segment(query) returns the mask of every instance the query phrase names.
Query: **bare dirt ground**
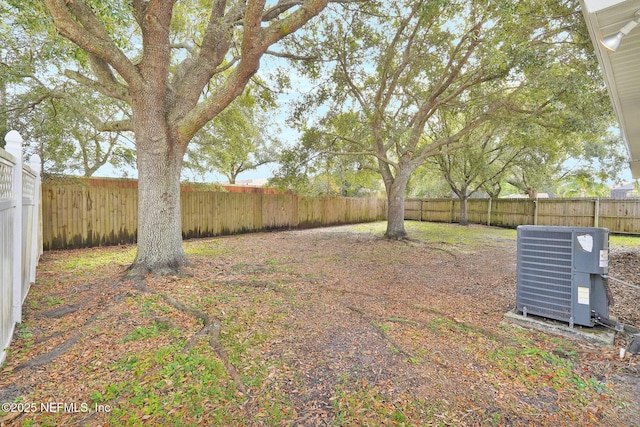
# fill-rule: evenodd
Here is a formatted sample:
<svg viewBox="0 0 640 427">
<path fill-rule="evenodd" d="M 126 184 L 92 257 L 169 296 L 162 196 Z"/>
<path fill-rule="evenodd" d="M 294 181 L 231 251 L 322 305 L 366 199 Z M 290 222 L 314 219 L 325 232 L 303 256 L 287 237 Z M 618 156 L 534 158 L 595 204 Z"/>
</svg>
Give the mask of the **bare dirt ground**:
<svg viewBox="0 0 640 427">
<path fill-rule="evenodd" d="M 255 234 L 185 242 L 192 264 L 184 277 L 148 277 L 143 284 L 119 280 L 135 249 L 126 247 L 45 253 L 25 308 L 25 316 L 0 375 L 0 401 L 16 403 L 11 411 L 0 412 L 2 425 L 387 425 L 640 426 L 640 367 L 637 356 L 620 360 L 617 349 L 603 349 L 581 342 L 522 329 L 503 323 L 503 315 L 515 306 L 516 232 L 473 226 L 411 224 L 407 229 L 416 239 L 406 242 L 380 239 L 381 224 Z M 640 250 L 614 247 L 611 254 L 611 276 L 636 283 L 640 274 Z M 625 323 L 640 325 L 639 292 L 613 284 L 614 314 Z M 81 405 L 78 411 L 53 411 L 42 402 L 61 402 Z M 30 404 L 39 405 L 35 411 L 23 411 Z M 621 336 L 616 347 L 627 345 Z"/>
</svg>

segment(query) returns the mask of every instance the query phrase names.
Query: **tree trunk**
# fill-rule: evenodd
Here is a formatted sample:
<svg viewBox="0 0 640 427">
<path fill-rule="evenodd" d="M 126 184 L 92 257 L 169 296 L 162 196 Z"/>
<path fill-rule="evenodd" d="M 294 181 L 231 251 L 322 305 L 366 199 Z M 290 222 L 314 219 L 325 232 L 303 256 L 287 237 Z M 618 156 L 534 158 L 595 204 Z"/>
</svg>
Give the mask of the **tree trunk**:
<svg viewBox="0 0 640 427">
<path fill-rule="evenodd" d="M 140 97 L 141 105 L 134 105 L 134 128 L 136 139 L 138 178 L 138 222 L 137 241 L 138 245 L 136 258 L 129 269 L 130 275 L 137 276 L 149 273 L 158 274 L 175 274 L 187 262 L 182 245 L 181 208 L 180 203 L 180 180 L 183 157 L 186 147 L 180 147 L 174 134 L 166 119 L 161 100 L 156 92 L 150 90 L 146 97 Z"/>
<path fill-rule="evenodd" d="M 392 183 L 387 187 L 388 207 L 387 229 L 384 236 L 391 239 L 403 239 L 407 238 L 407 234 L 404 225 L 405 195 L 410 172 L 400 168 Z"/>
<path fill-rule="evenodd" d="M 460 203 L 460 213 L 459 224 L 465 226 L 469 225 L 468 216 L 468 196 L 464 195 L 460 196 L 459 195 Z"/>
<path fill-rule="evenodd" d="M 138 150 L 138 228 L 137 237 L 138 247 L 136 259 L 130 268 L 131 275 L 143 275 L 147 273 L 162 274 L 176 273 L 187 261 L 182 247 L 182 236 L 180 194 L 180 176 L 182 160 L 182 155 L 171 150 L 164 150 L 160 152 L 156 150 Z"/>
<path fill-rule="evenodd" d="M 532 188 L 526 188 L 524 191 L 526 195 L 527 195 L 529 199 L 534 200 L 537 198 L 537 190 Z"/>
</svg>

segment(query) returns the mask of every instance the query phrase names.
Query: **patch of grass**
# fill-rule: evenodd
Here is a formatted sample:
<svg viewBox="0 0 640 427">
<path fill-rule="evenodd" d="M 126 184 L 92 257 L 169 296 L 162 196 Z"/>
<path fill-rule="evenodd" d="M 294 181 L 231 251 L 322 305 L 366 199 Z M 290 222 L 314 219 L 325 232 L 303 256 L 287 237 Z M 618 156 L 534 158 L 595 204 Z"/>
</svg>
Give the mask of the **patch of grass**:
<svg viewBox="0 0 640 427">
<path fill-rule="evenodd" d="M 470 333 L 473 332 L 472 328 L 465 324 L 446 318 L 441 317 L 437 317 L 425 325 L 430 329 L 440 335 L 448 335 L 452 332 L 466 332 Z"/>
<path fill-rule="evenodd" d="M 132 247 L 124 249 L 117 247 L 111 247 L 109 248 L 94 248 L 90 250 L 69 251 L 67 255 L 64 259 L 57 262 L 63 270 L 72 271 L 78 271 L 89 272 L 105 266 L 109 264 L 131 264 L 135 258 L 136 248 Z"/>
<path fill-rule="evenodd" d="M 111 368 L 121 380 L 112 382 L 93 392 L 90 397 L 92 404 L 108 405 L 113 408 L 107 419 L 109 425 L 137 426 L 142 424 L 171 426 L 210 425 L 245 425 L 242 409 L 247 397 L 238 392 L 236 384 L 228 375 L 223 363 L 208 344 L 208 340 L 202 338 L 188 354 L 182 351 L 184 343 L 180 342 L 155 350 L 127 354 Z M 287 425 L 292 422 L 294 413 L 293 405 L 288 396 L 277 387 L 267 381 L 267 365 L 251 352 L 255 347 L 269 338 L 266 334 L 248 330 L 246 321 L 257 313 L 248 313 L 232 325 L 225 326 L 220 338 L 228 352 L 230 361 L 239 368 L 244 384 L 259 391 L 254 398 L 256 412 L 252 415 L 264 425 Z M 268 369 L 276 369 L 272 362 Z"/>
<path fill-rule="evenodd" d="M 44 301 L 48 307 L 52 308 L 57 306 L 65 304 L 65 300 L 59 297 L 45 296 Z"/>
<path fill-rule="evenodd" d="M 136 329 L 123 338 L 122 343 L 146 339 L 151 339 L 160 337 L 163 333 L 170 332 L 173 328 L 167 323 L 158 321 L 154 321 L 151 325 L 140 327 Z"/>
<path fill-rule="evenodd" d="M 197 239 L 195 240 L 185 241 L 183 245 L 185 254 L 189 256 L 192 255 L 213 258 L 221 256 L 229 253 L 229 249 L 223 245 L 222 241 L 213 239 Z"/>
<path fill-rule="evenodd" d="M 385 322 L 374 322 L 376 321 L 372 322 L 379 330 L 385 333 L 388 333 L 391 329 L 391 325 Z"/>
<path fill-rule="evenodd" d="M 375 222 L 356 224 L 345 226 L 344 229 L 350 232 L 354 232 L 362 234 L 372 234 L 381 237 L 384 233 L 386 229 L 387 223 L 386 221 L 378 221 Z"/>
<path fill-rule="evenodd" d="M 399 317 L 391 317 L 387 319 L 387 321 L 397 323 L 406 324 L 410 324 L 415 326 L 418 325 L 418 322 L 414 321 L 415 320 Z"/>
<path fill-rule="evenodd" d="M 544 387 L 551 387 L 556 390 L 562 390 L 564 395 L 571 396 L 575 403 L 585 405 L 594 399 L 595 395 L 605 393 L 609 390 L 606 385 L 592 378 L 585 379 L 577 373 L 573 361 L 549 351 L 537 347 L 527 346 L 516 347 L 509 346 L 500 348 L 489 353 L 489 358 L 503 375 L 510 380 L 514 380 L 523 385 L 530 391 L 538 390 Z"/>
<path fill-rule="evenodd" d="M 434 415 L 438 410 L 439 402 L 427 402 L 404 394 L 388 396 L 381 392 L 378 388 L 369 385 L 363 380 L 353 385 L 342 383 L 337 386 L 332 404 L 336 416 L 334 426 L 371 425 L 394 425 L 399 426 L 422 425 L 433 425 Z"/>
<path fill-rule="evenodd" d="M 238 299 L 238 297 L 234 295 L 230 294 L 222 293 L 217 294 L 217 299 L 219 303 L 229 303 Z M 210 301 L 212 305 L 216 305 L 216 304 L 213 299 Z"/>
<path fill-rule="evenodd" d="M 141 313 L 145 316 L 151 316 L 161 314 L 168 314 L 173 310 L 164 303 L 160 295 L 154 295 L 140 294 L 130 298 L 130 302 L 137 306 L 141 309 Z"/>
<path fill-rule="evenodd" d="M 640 236 L 613 235 L 609 235 L 609 240 L 610 246 L 631 247 L 640 247 Z"/>
<path fill-rule="evenodd" d="M 405 229 L 411 238 L 423 241 L 453 245 L 468 245 L 477 246 L 491 241 L 510 240 L 515 241 L 517 237 L 517 230 L 495 227 L 486 227 L 474 225 L 468 226 L 461 226 L 457 224 L 411 221 L 405 221 Z M 386 222 L 358 224 L 346 227 L 349 231 L 367 234 L 371 234 L 382 237 L 386 229 Z M 640 236 L 618 235 L 610 235 L 610 246 L 631 247 L 640 247 Z"/>
<path fill-rule="evenodd" d="M 38 299 L 33 297 L 31 298 L 27 298 L 27 301 L 26 299 L 25 303 L 30 310 L 39 310 L 40 308 L 40 303 Z M 32 293 L 35 294 L 35 292 Z"/>
<path fill-rule="evenodd" d="M 449 224 L 425 222 L 415 222 L 413 221 L 404 223 L 407 231 L 411 237 L 420 240 L 429 242 L 444 243 L 450 245 L 466 245 L 475 246 L 484 245 L 488 242 L 503 240 L 516 240 L 516 230 L 491 227 L 467 226 L 461 226 L 457 224 Z"/>
<path fill-rule="evenodd" d="M 129 354 L 113 367 L 119 371 L 128 372 L 123 381 L 112 382 L 99 391 L 94 391 L 91 396 L 92 403 L 109 405 L 112 409 L 108 419 L 110 425 L 136 426 L 143 424 L 172 426 L 197 425 L 204 423 L 211 425 L 236 425 L 242 422 L 239 412 L 240 406 L 245 399 L 238 396 L 235 383 L 229 379 L 223 364 L 205 343 L 185 354 L 179 345 L 173 345 L 145 353 Z"/>
<path fill-rule="evenodd" d="M 556 355 L 560 357 L 571 361 L 572 362 L 576 362 L 579 358 L 578 352 L 576 347 L 574 343 L 565 339 L 557 337 L 552 337 L 551 340 L 556 346 L 552 352 Z"/>
<path fill-rule="evenodd" d="M 34 335 L 33 334 L 30 327 L 25 323 L 17 323 L 16 326 L 16 335 L 21 339 L 27 340 L 32 339 Z"/>
<path fill-rule="evenodd" d="M 516 230 L 494 227 L 474 226 L 461 226 L 457 224 L 411 221 L 405 221 L 405 228 L 410 238 L 432 243 L 441 243 L 449 245 L 460 245 L 477 246 L 484 245 L 488 242 L 492 242 L 506 240 L 515 241 L 517 236 Z M 382 237 L 386 229 L 386 222 L 376 222 L 349 226 L 348 231 L 372 234 Z"/>
</svg>

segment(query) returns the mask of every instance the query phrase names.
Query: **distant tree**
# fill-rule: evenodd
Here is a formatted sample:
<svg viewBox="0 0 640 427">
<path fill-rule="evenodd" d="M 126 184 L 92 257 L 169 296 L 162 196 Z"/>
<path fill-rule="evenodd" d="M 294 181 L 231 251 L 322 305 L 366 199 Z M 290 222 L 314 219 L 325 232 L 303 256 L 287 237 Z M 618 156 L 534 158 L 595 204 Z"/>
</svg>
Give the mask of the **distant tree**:
<svg viewBox="0 0 640 427">
<path fill-rule="evenodd" d="M 103 123 L 126 114 L 121 104 L 99 96 L 87 89 L 59 77 L 54 71 L 64 65 L 59 58 L 69 53 L 62 40 L 47 32 L 46 21 L 30 12 L 19 12 L 3 2 L 0 6 L 3 24 L 0 29 L 4 41 L 0 71 L 0 132 L 5 133 L 10 128 L 19 130 L 25 141 L 25 149 L 27 153 L 37 152 L 43 160 L 43 173 L 79 173 L 89 177 L 99 168 L 109 162 L 116 168 L 133 165 L 134 154 L 131 148 L 127 147 L 122 132 L 103 133 Z"/>
<path fill-rule="evenodd" d="M 416 169 L 408 184 L 408 197 L 427 198 L 440 198 L 451 197 L 451 188 L 440 172 L 430 164 L 425 163 L 425 164 Z"/>
<path fill-rule="evenodd" d="M 503 122 L 492 120 L 485 123 L 467 134 L 461 139 L 462 147 L 454 150 L 435 155 L 428 160 L 427 164 L 433 164 L 440 172 L 449 185 L 450 189 L 460 201 L 459 224 L 468 225 L 467 203 L 468 198 L 491 182 L 498 180 L 505 175 L 525 149 L 521 142 L 509 137 L 509 127 Z M 456 118 L 441 114 L 442 126 L 447 133 L 456 132 L 455 127 Z M 454 121 L 450 126 L 446 125 L 448 121 Z M 452 124 L 455 129 L 449 130 Z"/>
<path fill-rule="evenodd" d="M 348 156 L 343 155 L 340 145 L 343 141 L 312 129 L 308 129 L 297 144 L 282 151 L 279 158 L 280 167 L 274 172 L 274 177 L 270 180 L 270 184 L 285 190 L 292 190 L 298 194 L 309 195 L 338 195 L 351 197 L 368 196 L 379 193 L 380 187 L 379 176 L 366 164 L 370 162 L 366 157 Z"/>
<path fill-rule="evenodd" d="M 528 135 L 544 143 L 541 149 L 536 149 L 534 144 L 528 145 L 524 153 L 511 169 L 503 180 L 531 198 L 536 198 L 540 191 L 552 191 L 559 188 L 560 193 L 564 193 L 588 177 L 592 184 L 587 186 L 597 193 L 601 193 L 600 188 L 610 182 L 619 182 L 625 163 L 626 155 L 624 146 L 620 138 L 611 134 L 609 130 L 613 121 L 612 114 L 607 115 L 603 113 L 600 121 L 592 117 L 591 132 L 572 132 L 568 123 L 566 127 L 558 126 L 559 132 L 537 132 L 532 128 Z M 589 116 L 583 116 L 583 126 L 588 126 Z"/>
<path fill-rule="evenodd" d="M 93 94 L 76 85 L 68 85 L 63 89 L 54 90 L 43 87 L 31 87 L 29 92 L 13 98 L 12 123 L 21 130 L 26 142 L 28 152 L 37 152 L 43 160 L 43 170 L 45 174 L 78 173 L 84 176 L 91 176 L 101 167 L 109 163 L 116 169 L 135 166 L 135 154 L 133 148 L 126 141 L 131 138 L 126 132 L 104 132 L 100 130 L 100 123 L 105 118 L 123 115 L 119 107 L 102 99 L 96 99 Z"/>
<path fill-rule="evenodd" d="M 281 145 L 280 141 L 275 137 L 279 127 L 268 117 L 267 109 L 276 107 L 271 101 L 265 105 L 258 105 L 255 98 L 246 92 L 196 134 L 187 152 L 185 167 L 203 176 L 215 170 L 227 178 L 231 184 L 235 184 L 237 178 L 240 173 L 256 169 L 261 166 L 276 161 Z"/>
<path fill-rule="evenodd" d="M 592 174 L 581 172 L 572 175 L 564 179 L 564 182 L 559 186 L 556 194 L 561 197 L 607 197 L 610 193 L 610 188 L 605 184 L 594 180 Z"/>
<path fill-rule="evenodd" d="M 575 160 L 578 162 L 572 168 L 571 175 L 588 175 L 594 183 L 603 184 L 610 182 L 620 183 L 623 171 L 627 168 L 627 152 L 622 139 L 619 134 L 613 134 L 610 130 L 613 126 L 608 126 L 599 138 L 593 138 L 585 139 L 581 145 L 581 154 Z"/>
<path fill-rule="evenodd" d="M 460 201 L 460 224 L 467 224 L 467 198 L 481 189 L 495 198 L 499 195 L 503 180 L 510 178 L 510 182 L 521 186 L 522 191 L 534 198 L 541 186 L 573 176 L 578 177 L 592 176 L 590 181 L 603 183 L 617 175 L 622 164 L 622 147 L 612 140 L 608 130 L 613 120 L 613 115 L 604 110 L 596 120 L 588 114 L 568 113 L 562 110 L 571 105 L 582 103 L 607 103 L 598 96 L 583 97 L 580 93 L 572 92 L 550 102 L 538 111 L 521 114 L 498 115 L 462 137 L 463 148 L 436 155 L 428 161 L 439 169 Z M 446 134 L 455 133 L 457 124 L 466 121 L 443 110 L 439 116 L 439 129 Z M 580 167 L 567 172 L 566 165 L 570 158 Z M 522 181 L 517 181 L 515 173 L 527 171 L 522 174 Z M 589 78 L 586 72 L 583 78 Z"/>
<path fill-rule="evenodd" d="M 300 70 L 316 81 L 318 90 L 301 100 L 301 112 L 306 107 L 315 112 L 320 104 L 328 111 L 326 117 L 336 116 L 348 111 L 353 112 L 359 125 L 335 135 L 349 144 L 344 153 L 371 156 L 384 182 L 389 205 L 386 237 L 401 238 L 406 236 L 404 225 L 404 200 L 408 182 L 413 172 L 429 158 L 447 153 L 470 142 L 464 138 L 497 114 L 530 115 L 533 119 L 558 107 L 565 113 L 570 111 L 576 98 L 567 94 L 574 86 L 587 84 L 590 91 L 594 89 L 593 79 L 578 76 L 587 67 L 579 64 L 586 61 L 597 70 L 597 64 L 589 52 L 590 44 L 576 1 L 498 1 L 494 2 L 468 1 L 431 2 L 406 0 L 390 3 L 365 2 L 358 13 L 346 16 L 325 15 L 319 25 L 297 41 L 299 49 L 308 46 L 307 55 L 327 57 L 325 62 L 304 65 Z M 437 132 L 441 109 L 464 114 L 464 121 L 447 135 Z"/>
</svg>

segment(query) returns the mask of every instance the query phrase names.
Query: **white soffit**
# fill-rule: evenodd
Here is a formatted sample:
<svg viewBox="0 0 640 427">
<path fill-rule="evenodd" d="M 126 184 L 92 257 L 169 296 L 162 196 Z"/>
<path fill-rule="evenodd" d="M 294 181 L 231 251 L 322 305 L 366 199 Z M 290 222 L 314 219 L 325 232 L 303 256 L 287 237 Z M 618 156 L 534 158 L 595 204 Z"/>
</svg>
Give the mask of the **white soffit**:
<svg viewBox="0 0 640 427">
<path fill-rule="evenodd" d="M 640 25 L 624 37 L 620 46 L 616 52 L 609 51 L 600 44 L 599 40 L 604 36 L 615 34 L 627 23 L 634 18 L 640 18 L 634 14 L 640 8 L 640 0 L 580 0 L 583 7 L 583 12 L 598 59 L 600 64 L 613 106 L 619 122 L 621 133 L 627 147 L 630 158 L 630 168 L 634 178 L 640 178 Z"/>
</svg>

